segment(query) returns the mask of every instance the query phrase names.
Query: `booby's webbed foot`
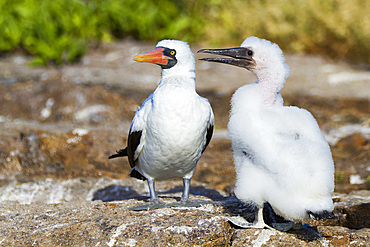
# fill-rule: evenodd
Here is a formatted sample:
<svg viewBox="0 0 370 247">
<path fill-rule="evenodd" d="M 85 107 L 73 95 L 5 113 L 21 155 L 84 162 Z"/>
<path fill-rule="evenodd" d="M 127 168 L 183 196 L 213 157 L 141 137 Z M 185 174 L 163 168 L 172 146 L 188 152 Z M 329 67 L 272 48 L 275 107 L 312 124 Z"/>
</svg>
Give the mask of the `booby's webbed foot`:
<svg viewBox="0 0 370 247">
<path fill-rule="evenodd" d="M 127 210 L 138 211 L 142 211 L 155 209 L 166 208 L 167 206 L 166 204 L 158 199 L 154 199 L 147 203 L 139 204 L 135 206 L 125 209 Z"/>
<path fill-rule="evenodd" d="M 300 230 L 302 228 L 302 224 L 297 224 L 293 222 L 287 222 L 285 223 L 272 223 L 272 227 L 277 230 L 280 231 L 286 232 L 293 229 L 294 230 Z"/>
<path fill-rule="evenodd" d="M 311 219 L 315 220 L 330 219 L 334 218 L 334 216 L 333 212 L 325 210 L 320 211 L 316 212 L 308 211 L 307 212 L 309 215 Z"/>
<path fill-rule="evenodd" d="M 252 222 L 254 223 L 249 222 L 243 218 L 244 217 L 238 216 L 228 217 L 222 216 L 223 219 L 228 221 L 237 226 L 243 228 L 266 228 L 286 232 L 290 230 L 298 230 L 302 229 L 302 224 L 292 222 L 282 223 L 272 223 L 272 227 L 268 225 L 263 222 Z"/>
<path fill-rule="evenodd" d="M 181 199 L 181 200 L 177 202 L 169 203 L 166 205 L 169 207 L 201 207 L 202 205 L 209 204 L 205 201 L 193 200 L 185 200 Z"/>
<path fill-rule="evenodd" d="M 271 227 L 263 222 L 254 222 L 252 223 L 244 219 L 243 217 L 239 216 L 234 216 L 230 217 L 222 216 L 221 218 L 228 221 L 237 226 L 243 228 L 256 228 L 261 229 L 266 228 L 276 230 L 272 227 Z"/>
<path fill-rule="evenodd" d="M 263 215 L 263 207 L 261 206 L 256 213 L 254 222 L 252 223 L 249 222 L 242 217 L 241 216 L 225 217 L 221 217 L 224 219 L 229 221 L 235 225 L 240 227 L 243 228 L 259 228 L 261 229 L 266 228 L 275 230 L 274 228 L 268 225 L 264 222 Z"/>
</svg>

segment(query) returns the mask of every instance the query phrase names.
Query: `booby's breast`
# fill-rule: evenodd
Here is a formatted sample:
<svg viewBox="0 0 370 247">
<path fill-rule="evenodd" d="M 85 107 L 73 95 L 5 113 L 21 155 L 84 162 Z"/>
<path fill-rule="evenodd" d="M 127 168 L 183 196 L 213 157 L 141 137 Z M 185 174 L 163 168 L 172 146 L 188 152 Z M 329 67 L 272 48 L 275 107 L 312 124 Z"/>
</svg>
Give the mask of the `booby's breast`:
<svg viewBox="0 0 370 247">
<path fill-rule="evenodd" d="M 161 87 L 156 90 L 153 96 L 151 109 L 147 117 L 145 140 L 145 144 L 138 161 L 138 168 L 147 176 L 157 179 L 168 179 L 174 177 L 183 177 L 185 174 L 192 173 L 204 147 L 206 140 L 206 133 L 211 114 L 211 109 L 207 100 L 198 96 L 195 91 L 188 88 L 176 87 L 172 84 L 168 85 L 172 88 Z"/>
</svg>

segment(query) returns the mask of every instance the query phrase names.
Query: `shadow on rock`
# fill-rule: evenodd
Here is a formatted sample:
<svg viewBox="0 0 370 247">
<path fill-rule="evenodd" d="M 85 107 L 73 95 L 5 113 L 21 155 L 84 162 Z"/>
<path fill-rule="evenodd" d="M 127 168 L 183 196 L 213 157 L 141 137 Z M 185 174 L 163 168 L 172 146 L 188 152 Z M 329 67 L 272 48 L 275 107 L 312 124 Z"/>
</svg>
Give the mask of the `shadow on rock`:
<svg viewBox="0 0 370 247">
<path fill-rule="evenodd" d="M 244 203 L 234 196 L 229 196 L 222 204 L 224 208 L 226 213 L 232 216 L 240 216 L 247 220 L 247 221 L 252 223 L 255 219 L 255 215 L 258 209 L 256 205 L 252 203 Z M 300 230 L 290 230 L 286 233 L 294 235 L 299 239 L 303 240 L 307 242 L 313 241 L 322 238 L 321 234 L 318 231 L 316 226 L 311 226 L 305 223 Z M 264 220 L 266 224 L 272 227 L 273 223 L 285 223 L 290 222 L 282 217 L 276 214 L 269 203 L 264 204 L 263 214 Z M 234 223 L 229 223 L 236 229 L 246 229 L 233 224 Z"/>
<path fill-rule="evenodd" d="M 94 192 L 94 194 L 92 200 L 100 200 L 104 202 L 116 201 L 121 200 L 137 199 L 141 200 L 146 199 L 146 197 L 141 195 L 135 191 L 132 187 L 128 186 L 112 185 L 110 185 L 106 187 L 98 190 Z"/>
<path fill-rule="evenodd" d="M 92 200 L 100 200 L 105 202 L 134 199 L 141 200 L 148 200 L 149 198 L 148 196 L 144 196 L 134 190 L 131 186 L 110 185 L 106 187 L 95 191 Z M 190 187 L 190 194 L 195 195 L 203 196 L 208 198 L 214 201 L 224 201 L 227 197 L 222 196 L 217 190 L 212 189 L 208 189 L 201 186 Z M 163 191 L 157 191 L 157 193 L 163 197 L 169 197 L 165 194 L 170 194 L 179 193 L 183 192 L 183 186 L 176 186 L 176 187 Z M 182 197 L 170 196 L 179 201 Z"/>
<path fill-rule="evenodd" d="M 137 192 L 130 186 L 110 185 L 106 187 L 95 191 L 92 200 L 100 200 L 104 202 L 119 201 L 134 199 L 139 200 L 148 200 L 149 198 L 148 196 L 144 196 Z M 216 190 L 212 189 L 208 189 L 201 186 L 190 187 L 190 194 L 198 196 L 203 196 L 208 198 L 214 201 L 224 201 L 228 198 L 222 195 Z M 178 201 L 182 198 L 178 196 L 165 196 L 168 194 L 180 193 L 184 190 L 183 186 L 177 186 L 167 190 L 161 191 L 157 191 L 158 195 L 161 195 L 161 197 L 173 198 Z"/>
</svg>

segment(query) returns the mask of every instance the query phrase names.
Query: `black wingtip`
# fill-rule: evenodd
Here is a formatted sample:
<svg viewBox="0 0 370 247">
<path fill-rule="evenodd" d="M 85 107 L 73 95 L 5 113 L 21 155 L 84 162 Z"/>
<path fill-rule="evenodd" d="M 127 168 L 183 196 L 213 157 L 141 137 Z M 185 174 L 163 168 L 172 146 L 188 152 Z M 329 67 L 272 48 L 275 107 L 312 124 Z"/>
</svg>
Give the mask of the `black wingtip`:
<svg viewBox="0 0 370 247">
<path fill-rule="evenodd" d="M 132 170 L 131 168 L 130 177 L 132 177 L 137 178 L 137 179 L 145 181 L 146 179 L 143 175 L 134 168 Z"/>
<path fill-rule="evenodd" d="M 333 212 L 325 210 L 316 212 L 308 211 L 306 212 L 309 214 L 310 218 L 314 219 L 315 220 L 321 220 L 334 218 L 334 216 Z"/>
<path fill-rule="evenodd" d="M 116 151 L 116 154 L 111 155 L 107 158 L 109 159 L 113 159 L 114 158 L 128 156 L 127 151 L 127 147 L 124 149 L 123 149 Z"/>
</svg>

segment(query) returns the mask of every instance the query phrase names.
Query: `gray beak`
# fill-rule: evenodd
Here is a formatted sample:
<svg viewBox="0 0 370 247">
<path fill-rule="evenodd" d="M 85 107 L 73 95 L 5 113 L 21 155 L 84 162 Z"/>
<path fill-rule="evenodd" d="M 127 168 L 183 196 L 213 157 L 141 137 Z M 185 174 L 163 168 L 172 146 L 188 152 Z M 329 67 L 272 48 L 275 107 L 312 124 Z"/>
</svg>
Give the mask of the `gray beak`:
<svg viewBox="0 0 370 247">
<path fill-rule="evenodd" d="M 245 68 L 249 70 L 254 68 L 255 66 L 255 62 L 252 57 L 252 56 L 247 54 L 252 50 L 242 47 L 236 47 L 238 48 L 218 49 L 202 49 L 197 52 L 200 53 L 206 53 L 220 55 L 227 56 L 231 58 L 202 58 L 198 60 L 201 60 L 211 62 L 224 63 L 240 67 Z"/>
</svg>

